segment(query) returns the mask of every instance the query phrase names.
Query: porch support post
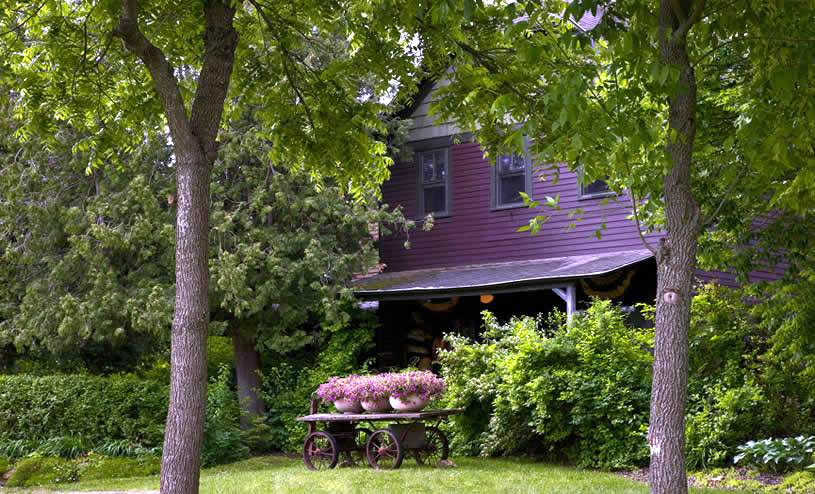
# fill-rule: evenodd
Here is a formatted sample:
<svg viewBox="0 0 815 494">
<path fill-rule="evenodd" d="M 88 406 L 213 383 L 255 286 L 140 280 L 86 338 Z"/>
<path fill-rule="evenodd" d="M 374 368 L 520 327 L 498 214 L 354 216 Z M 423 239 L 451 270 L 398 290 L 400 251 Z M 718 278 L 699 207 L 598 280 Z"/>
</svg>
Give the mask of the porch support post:
<svg viewBox="0 0 815 494">
<path fill-rule="evenodd" d="M 561 287 L 556 287 L 552 288 L 553 292 L 566 302 L 567 312 L 567 321 L 571 323 L 576 307 L 576 285 L 573 283 Z"/>
</svg>

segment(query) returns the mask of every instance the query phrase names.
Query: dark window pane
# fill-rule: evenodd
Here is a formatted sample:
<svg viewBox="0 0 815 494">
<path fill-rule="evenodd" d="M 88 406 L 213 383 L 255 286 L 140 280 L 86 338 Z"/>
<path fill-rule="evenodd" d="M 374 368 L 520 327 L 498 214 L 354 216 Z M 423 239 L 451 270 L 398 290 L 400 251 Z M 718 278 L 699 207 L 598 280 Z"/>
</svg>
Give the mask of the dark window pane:
<svg viewBox="0 0 815 494">
<path fill-rule="evenodd" d="M 605 180 L 599 179 L 583 186 L 583 194 L 586 195 L 598 194 L 608 192 L 611 190 Z"/>
<path fill-rule="evenodd" d="M 424 213 L 439 212 L 444 212 L 446 209 L 446 187 L 440 186 L 435 187 L 428 187 L 424 188 Z"/>
<path fill-rule="evenodd" d="M 510 173 L 524 170 L 525 166 L 525 160 L 523 156 L 519 154 L 510 155 L 501 155 L 498 159 L 498 168 L 501 173 L 509 172 Z"/>
<path fill-rule="evenodd" d="M 521 174 L 506 176 L 500 178 L 499 187 L 499 204 L 508 204 L 521 202 L 523 198 L 518 194 L 521 192 L 525 192 L 525 177 L 522 173 Z"/>
<path fill-rule="evenodd" d="M 446 165 L 446 155 L 445 151 L 437 151 L 435 152 L 427 152 L 422 154 L 422 179 L 424 183 L 433 183 L 442 181 L 446 179 L 446 174 L 447 170 Z"/>
<path fill-rule="evenodd" d="M 423 153 L 422 156 L 422 166 L 423 182 L 430 182 L 434 180 L 435 172 L 435 166 L 433 157 L 433 153 Z"/>
<path fill-rule="evenodd" d="M 434 159 L 437 173 L 437 177 L 440 181 L 446 178 L 446 153 L 443 149 L 434 153 Z"/>
</svg>

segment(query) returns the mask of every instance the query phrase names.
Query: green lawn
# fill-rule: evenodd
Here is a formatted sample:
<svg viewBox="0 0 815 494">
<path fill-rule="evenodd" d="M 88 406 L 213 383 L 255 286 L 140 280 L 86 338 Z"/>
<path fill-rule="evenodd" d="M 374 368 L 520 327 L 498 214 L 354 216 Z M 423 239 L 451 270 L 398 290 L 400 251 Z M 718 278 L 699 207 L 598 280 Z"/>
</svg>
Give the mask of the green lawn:
<svg viewBox="0 0 815 494">
<path fill-rule="evenodd" d="M 324 472 L 307 472 L 300 460 L 277 457 L 261 457 L 206 470 L 201 477 L 202 493 L 259 493 L 276 492 L 314 494 L 319 493 L 358 493 L 387 492 L 391 494 L 406 493 L 410 494 L 436 492 L 441 493 L 460 492 L 468 494 L 483 493 L 607 493 L 620 494 L 649 492 L 646 486 L 613 474 L 593 472 L 517 459 L 495 459 L 465 458 L 455 459 L 457 468 L 445 469 L 418 466 L 412 461 L 407 459 L 401 469 L 394 471 L 374 471 L 366 467 L 342 468 Z M 63 484 L 53 490 L 146 490 L 158 488 L 158 478 L 151 477 Z M 709 494 L 722 493 L 733 494 L 739 492 L 698 489 L 692 492 Z"/>
</svg>

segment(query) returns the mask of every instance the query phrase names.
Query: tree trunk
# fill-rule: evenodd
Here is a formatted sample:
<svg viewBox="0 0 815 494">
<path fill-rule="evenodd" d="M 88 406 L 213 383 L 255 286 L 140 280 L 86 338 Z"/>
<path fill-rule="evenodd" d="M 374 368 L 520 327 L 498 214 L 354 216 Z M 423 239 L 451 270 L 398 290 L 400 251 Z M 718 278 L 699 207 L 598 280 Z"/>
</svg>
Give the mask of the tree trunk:
<svg viewBox="0 0 815 494">
<path fill-rule="evenodd" d="M 672 165 L 664 180 L 665 213 L 667 233 L 657 252 L 658 274 L 653 377 L 648 440 L 650 448 L 650 487 L 653 494 L 686 494 L 688 490 L 684 456 L 684 417 L 687 398 L 688 364 L 688 339 L 693 277 L 695 270 L 700 219 L 699 208 L 694 198 L 690 183 L 694 142 L 696 130 L 696 78 L 687 53 L 686 35 L 700 6 L 689 0 L 678 1 L 662 0 L 660 12 L 660 48 L 663 62 L 680 69 L 680 89 L 669 100 L 669 134 L 666 146 Z"/>
<path fill-rule="evenodd" d="M 126 49 L 138 56 L 150 73 L 154 88 L 161 101 L 173 143 L 176 166 L 178 206 L 176 222 L 176 285 L 175 308 L 171 339 L 171 374 L 170 395 L 161 469 L 161 493 L 166 494 L 198 494 L 205 411 L 207 376 L 206 357 L 209 316 L 208 281 L 209 182 L 212 165 L 217 155 L 217 136 L 233 67 L 238 35 L 233 26 L 235 10 L 227 0 L 209 0 L 203 3 L 205 26 L 201 68 L 195 96 L 188 114 L 173 68 L 163 52 L 147 38 L 140 29 L 138 20 L 140 4 L 138 0 L 121 0 L 121 15 L 113 34 L 121 38 Z"/>
<path fill-rule="evenodd" d="M 251 428 L 253 419 L 263 416 L 265 412 L 265 407 L 257 392 L 261 385 L 259 373 L 260 369 L 259 355 L 255 345 L 254 338 L 248 338 L 235 328 L 232 335 L 238 394 L 241 410 L 241 428 L 246 429 Z"/>
<path fill-rule="evenodd" d="M 177 150 L 177 186 L 178 202 L 176 242 L 176 286 L 175 309 L 171 339 L 171 371 L 170 396 L 161 469 L 161 491 L 169 493 L 197 493 L 198 488 L 206 402 L 207 377 L 208 293 L 208 261 L 209 199 L 210 164 L 203 153 L 182 154 Z"/>
</svg>

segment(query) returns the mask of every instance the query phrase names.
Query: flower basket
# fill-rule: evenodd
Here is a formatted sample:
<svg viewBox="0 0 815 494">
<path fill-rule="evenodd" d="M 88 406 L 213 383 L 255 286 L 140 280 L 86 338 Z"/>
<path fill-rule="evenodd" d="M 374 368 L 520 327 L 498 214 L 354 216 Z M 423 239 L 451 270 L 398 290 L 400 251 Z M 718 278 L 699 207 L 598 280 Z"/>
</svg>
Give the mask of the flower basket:
<svg viewBox="0 0 815 494">
<path fill-rule="evenodd" d="M 417 394 L 412 394 L 399 398 L 392 396 L 389 399 L 390 406 L 397 412 L 414 412 L 422 410 L 428 403 L 429 399 L 424 399 Z"/>
<path fill-rule="evenodd" d="M 333 377 L 318 387 L 317 394 L 323 401 L 332 401 L 339 412 L 346 413 L 359 413 L 363 410 L 375 413 L 383 413 L 394 409 L 400 412 L 412 412 L 422 410 L 431 399 L 442 394 L 447 389 L 444 380 L 427 371 L 409 371 L 400 373 L 390 373 L 366 376 L 351 375 L 346 377 Z"/>
<path fill-rule="evenodd" d="M 389 402 L 395 410 L 403 412 L 412 412 L 422 410 L 432 398 L 441 395 L 446 389 L 446 384 L 442 379 L 427 371 L 413 371 L 407 372 L 390 374 L 386 377 L 390 394 Z"/>
</svg>

